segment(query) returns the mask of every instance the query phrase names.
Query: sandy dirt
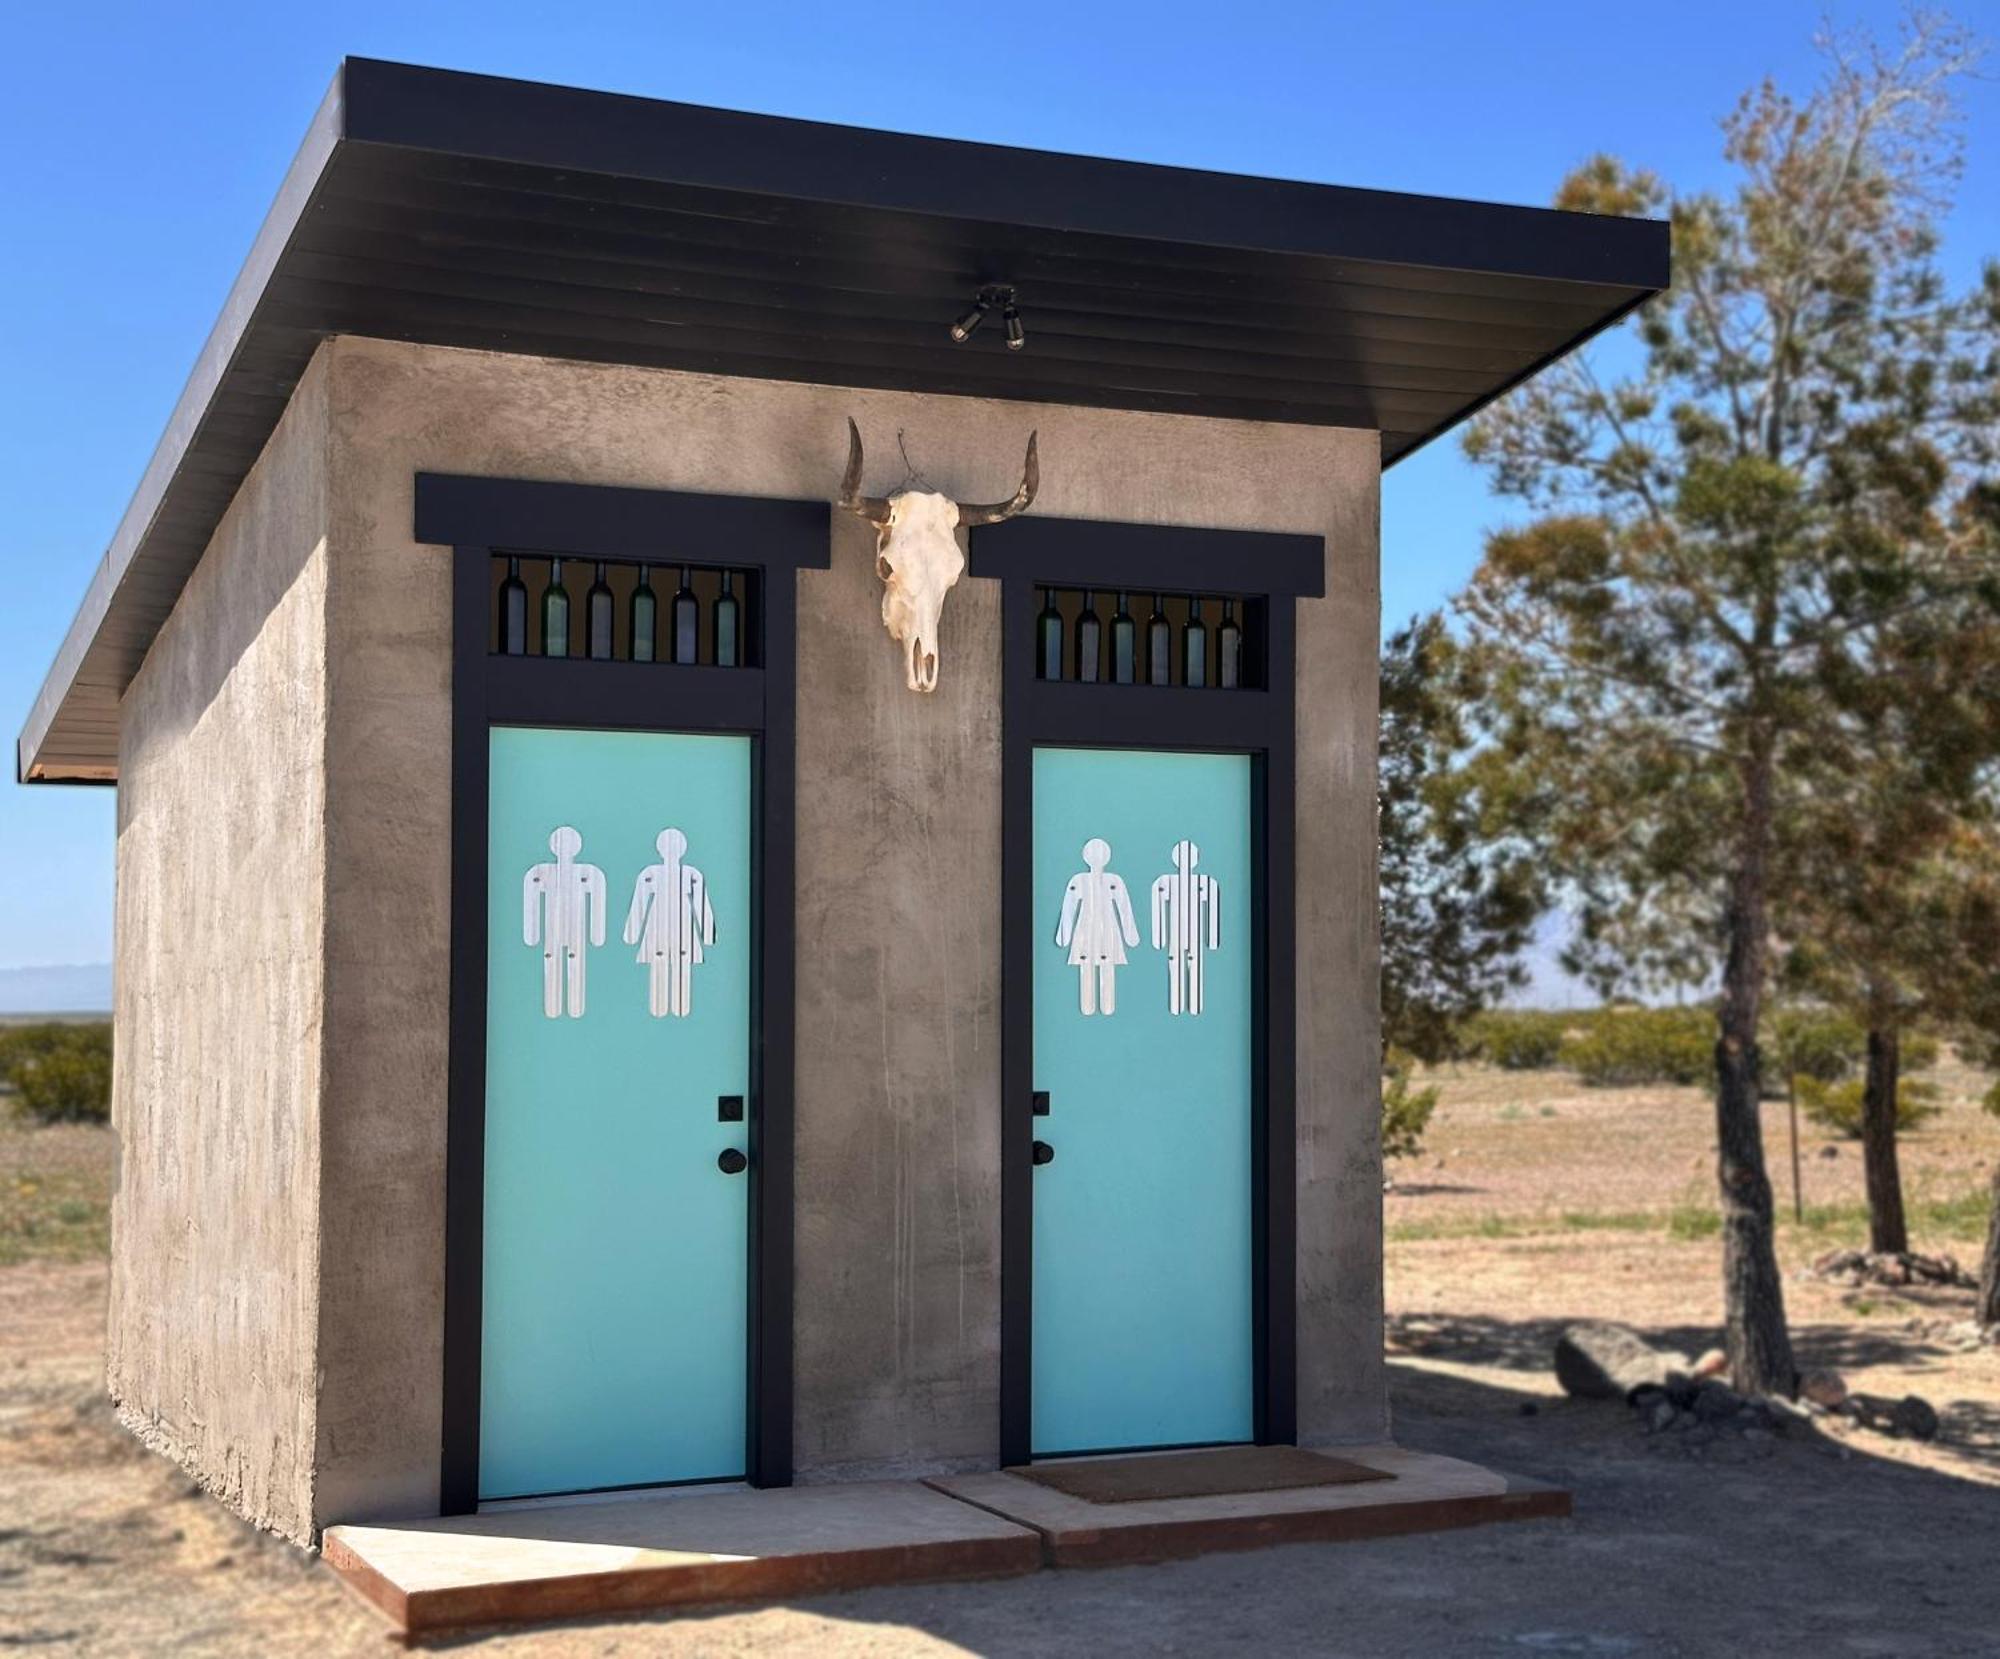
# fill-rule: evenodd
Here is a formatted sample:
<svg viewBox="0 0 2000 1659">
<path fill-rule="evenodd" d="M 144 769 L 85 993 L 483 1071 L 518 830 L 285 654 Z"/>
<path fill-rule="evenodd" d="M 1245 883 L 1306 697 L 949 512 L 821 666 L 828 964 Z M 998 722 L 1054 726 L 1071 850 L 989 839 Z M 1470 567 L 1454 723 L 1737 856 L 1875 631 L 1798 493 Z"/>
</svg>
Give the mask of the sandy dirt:
<svg viewBox="0 0 2000 1659">
<path fill-rule="evenodd" d="M 2000 1348 L 1963 1353 L 1924 1332 L 1924 1322 L 1963 1318 L 1969 1294 L 1850 1292 L 1799 1278 L 1798 1269 L 1847 1223 L 1790 1229 L 1781 1238 L 1793 1325 L 1807 1363 L 1839 1365 L 1853 1385 L 1889 1394 L 1916 1391 L 1938 1406 L 1944 1434 L 1933 1446 L 1858 1431 L 1701 1447 L 1645 1434 L 1623 1406 L 1565 1401 L 1547 1364 L 1562 1322 L 1581 1316 L 1621 1317 L 1687 1349 L 1713 1340 L 1720 1280 L 1713 1237 L 1675 1236 L 1669 1214 L 1697 1200 L 1677 1189 L 1662 1195 L 1662 1172 L 1707 1155 L 1700 1111 L 1646 1104 L 1642 1091 L 1572 1091 L 1565 1079 L 1449 1079 L 1431 1151 L 1400 1170 L 1390 1199 L 1391 1368 L 1399 1439 L 1570 1486 L 1577 1518 L 1342 1546 L 1298 1546 L 1152 1567 L 863 1592 L 782 1606 L 467 1636 L 439 1645 L 525 1659 L 636 1654 L 2000 1654 Z M 0 1650 L 63 1653 L 335 1656 L 391 1652 L 385 1626 L 300 1550 L 254 1534 L 116 1429 L 99 1384 L 104 1267 L 93 1261 L 32 1260 L 0 1269 Z M 1970 1189 L 1992 1148 L 1916 1148 L 1911 1183 Z M 1658 1224 L 1576 1225 L 1574 1217 L 1637 1208 Z M 1818 1203 L 1844 1202 L 1846 1169 L 1826 1171 Z M 1919 1248 L 1969 1247 L 1957 1238 L 1917 1237 Z"/>
</svg>

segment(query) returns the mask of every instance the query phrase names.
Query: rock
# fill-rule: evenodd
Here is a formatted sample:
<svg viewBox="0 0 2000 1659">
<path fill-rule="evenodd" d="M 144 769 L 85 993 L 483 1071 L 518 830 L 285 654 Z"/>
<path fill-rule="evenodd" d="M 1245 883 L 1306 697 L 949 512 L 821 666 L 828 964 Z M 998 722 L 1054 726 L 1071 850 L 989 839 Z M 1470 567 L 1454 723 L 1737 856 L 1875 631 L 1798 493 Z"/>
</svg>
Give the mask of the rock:
<svg viewBox="0 0 2000 1659">
<path fill-rule="evenodd" d="M 1722 1349 L 1712 1348 L 1707 1350 L 1695 1361 L 1690 1374 L 1697 1379 L 1722 1376 L 1728 1370 L 1728 1357 Z"/>
<path fill-rule="evenodd" d="M 1714 1424 L 1734 1416 L 1743 1410 L 1746 1404 L 1745 1398 L 1725 1384 L 1713 1378 L 1703 1382 L 1695 1396 L 1692 1409 L 1697 1419 L 1706 1424 Z"/>
<path fill-rule="evenodd" d="M 1840 1150 L 1838 1146 L 1829 1144 L 1821 1148 L 1817 1154 L 1820 1159 L 1825 1160 L 1837 1159 L 1840 1155 Z"/>
<path fill-rule="evenodd" d="M 1800 1398 L 1825 1410 L 1838 1410 L 1848 1398 L 1848 1390 L 1845 1382 L 1838 1372 L 1827 1369 L 1815 1369 L 1805 1373 L 1800 1380 L 1799 1389 Z"/>
<path fill-rule="evenodd" d="M 1582 1398 L 1629 1400 L 1643 1387 L 1665 1388 L 1673 1381 L 1685 1379 L 1688 1361 L 1678 1353 L 1656 1349 L 1631 1328 L 1610 1322 L 1592 1321 L 1570 1326 L 1556 1342 L 1553 1357 L 1557 1380 L 1568 1394 Z"/>
<path fill-rule="evenodd" d="M 1669 1428 L 1680 1415 L 1673 1403 L 1662 1395 L 1650 1409 L 1645 1419 L 1646 1425 L 1649 1432 L 1657 1433 Z"/>
<path fill-rule="evenodd" d="M 1852 1393 L 1844 1408 L 1844 1413 L 1863 1427 L 1894 1436 L 1928 1440 L 1936 1439 L 1940 1425 L 1936 1410 L 1918 1395 L 1906 1396 L 1900 1401 L 1865 1393 Z"/>
<path fill-rule="evenodd" d="M 1914 1252 L 1892 1252 L 1874 1253 L 1852 1247 L 1826 1251 L 1811 1264 L 1810 1276 L 1851 1288 L 1865 1283 L 1894 1288 L 1920 1284 L 1966 1289 L 1975 1288 L 1976 1280 L 1950 1255 L 1930 1256 Z"/>
</svg>

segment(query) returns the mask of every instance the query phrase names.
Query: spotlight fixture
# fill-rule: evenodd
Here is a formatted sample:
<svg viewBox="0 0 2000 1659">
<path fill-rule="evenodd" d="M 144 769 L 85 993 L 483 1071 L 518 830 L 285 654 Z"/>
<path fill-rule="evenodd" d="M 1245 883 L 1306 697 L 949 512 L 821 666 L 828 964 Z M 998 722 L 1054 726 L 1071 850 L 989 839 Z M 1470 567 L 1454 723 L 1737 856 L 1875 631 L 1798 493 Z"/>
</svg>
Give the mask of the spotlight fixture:
<svg viewBox="0 0 2000 1659">
<path fill-rule="evenodd" d="M 1015 291 L 1011 286 L 990 284 L 981 287 L 977 292 L 971 307 L 949 326 L 949 335 L 955 343 L 965 343 L 980 326 L 990 310 L 997 306 L 1001 309 L 1006 331 L 1006 343 L 1009 349 L 1019 350 L 1026 344 L 1026 334 L 1017 305 Z"/>
<path fill-rule="evenodd" d="M 963 314 L 950 327 L 949 332 L 953 342 L 962 343 L 968 340 L 984 320 L 992 302 L 990 295 L 985 291 L 981 291 L 974 303 L 973 307 Z"/>
<path fill-rule="evenodd" d="M 1016 302 L 1010 292 L 1002 308 L 1007 349 L 1019 351 L 1026 345 L 1026 334 Z"/>
</svg>

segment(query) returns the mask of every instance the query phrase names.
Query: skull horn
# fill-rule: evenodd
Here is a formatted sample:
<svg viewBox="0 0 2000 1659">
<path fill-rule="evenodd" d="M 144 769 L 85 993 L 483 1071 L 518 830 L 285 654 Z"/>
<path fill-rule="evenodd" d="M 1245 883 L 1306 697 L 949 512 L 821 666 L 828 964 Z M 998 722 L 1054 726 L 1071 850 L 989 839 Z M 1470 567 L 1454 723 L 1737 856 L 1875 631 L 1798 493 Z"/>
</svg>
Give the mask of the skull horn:
<svg viewBox="0 0 2000 1659">
<path fill-rule="evenodd" d="M 968 527 L 995 523 L 1013 517 L 1026 510 L 1035 498 L 1039 483 L 1039 470 L 1036 433 L 1031 432 L 1027 446 L 1022 483 L 1012 498 L 1003 502 L 984 504 L 959 503 L 959 523 Z"/>
<path fill-rule="evenodd" d="M 863 445 L 854 419 L 850 416 L 848 420 L 850 435 L 850 453 L 837 504 L 880 528 L 886 528 L 890 519 L 890 504 L 886 498 L 859 495 L 863 464 Z"/>
</svg>

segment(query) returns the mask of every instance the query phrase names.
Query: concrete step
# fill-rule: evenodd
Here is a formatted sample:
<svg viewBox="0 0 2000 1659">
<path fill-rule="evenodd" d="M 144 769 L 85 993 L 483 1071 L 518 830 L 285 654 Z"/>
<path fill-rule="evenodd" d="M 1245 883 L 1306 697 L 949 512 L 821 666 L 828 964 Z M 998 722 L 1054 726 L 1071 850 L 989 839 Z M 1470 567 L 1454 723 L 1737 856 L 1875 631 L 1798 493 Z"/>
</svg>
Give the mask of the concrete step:
<svg viewBox="0 0 2000 1659">
<path fill-rule="evenodd" d="M 406 1633 L 710 1603 L 799 1597 L 884 1583 L 1012 1575 L 1035 1571 L 1043 1561 L 1036 1533 L 911 1481 L 758 1489 L 693 1487 L 619 1500 L 508 1508 L 478 1515 L 387 1525 L 342 1525 L 326 1530 L 322 1555 L 352 1588 Z"/>
<path fill-rule="evenodd" d="M 798 1598 L 881 1584 L 1019 1575 L 1041 1568 L 1118 1565 L 1293 1542 L 1347 1540 L 1570 1514 L 1569 1493 L 1458 1460 L 1379 1444 L 1327 1453 L 1386 1471 L 1393 1479 L 1189 1498 L 1095 1504 L 1005 1471 L 901 1482 L 849 1483 L 776 1489 L 689 1487 L 627 1497 L 510 1505 L 475 1516 L 327 1529 L 323 1557 L 350 1587 L 410 1636 L 460 1628 L 732 1602 Z"/>
<path fill-rule="evenodd" d="M 1041 1536 L 1050 1566 L 1108 1566 L 1305 1541 L 1344 1541 L 1478 1525 L 1496 1521 L 1568 1516 L 1572 1496 L 1562 1489 L 1489 1470 L 1465 1461 L 1385 1444 L 1329 1449 L 1326 1455 L 1384 1470 L 1392 1480 L 1184 1498 L 1110 1503 L 1092 1503 L 1006 1471 L 940 1477 L 929 1482 L 936 1490 L 1033 1529 Z"/>
</svg>

